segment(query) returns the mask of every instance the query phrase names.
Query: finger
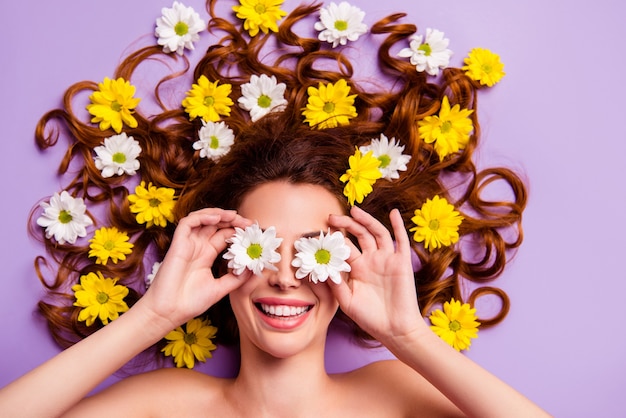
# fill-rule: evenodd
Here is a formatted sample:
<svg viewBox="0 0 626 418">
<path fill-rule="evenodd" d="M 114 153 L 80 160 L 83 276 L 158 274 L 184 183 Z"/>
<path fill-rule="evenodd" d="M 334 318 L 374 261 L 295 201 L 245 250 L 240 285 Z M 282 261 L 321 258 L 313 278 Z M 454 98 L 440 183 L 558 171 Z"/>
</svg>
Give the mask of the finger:
<svg viewBox="0 0 626 418">
<path fill-rule="evenodd" d="M 378 247 L 379 248 L 389 250 L 394 248 L 393 241 L 389 232 L 385 226 L 374 217 L 355 205 L 351 210 L 351 215 L 354 219 L 365 227 L 373 236 Z"/>
<path fill-rule="evenodd" d="M 217 253 L 219 253 L 227 248 L 228 244 L 227 240 L 232 237 L 235 231 L 231 228 L 226 228 L 218 230 L 208 238 L 209 243 L 214 247 Z"/>
<path fill-rule="evenodd" d="M 410 240 L 407 233 L 402 217 L 398 209 L 393 209 L 390 213 L 390 219 L 394 235 L 395 240 L 397 245 L 397 252 L 404 254 L 410 254 Z"/>
<path fill-rule="evenodd" d="M 340 229 L 344 229 L 356 238 L 362 251 L 364 252 L 369 251 L 374 251 L 378 249 L 378 247 L 375 239 L 365 226 L 361 224 L 354 219 L 348 216 L 330 215 L 329 220 L 329 224 L 334 227 Z"/>
<path fill-rule="evenodd" d="M 346 245 L 350 248 L 350 253 L 348 259 L 346 260 L 350 265 L 355 260 L 361 256 L 362 254 L 358 247 L 348 238 L 346 236 L 345 241 Z"/>
</svg>

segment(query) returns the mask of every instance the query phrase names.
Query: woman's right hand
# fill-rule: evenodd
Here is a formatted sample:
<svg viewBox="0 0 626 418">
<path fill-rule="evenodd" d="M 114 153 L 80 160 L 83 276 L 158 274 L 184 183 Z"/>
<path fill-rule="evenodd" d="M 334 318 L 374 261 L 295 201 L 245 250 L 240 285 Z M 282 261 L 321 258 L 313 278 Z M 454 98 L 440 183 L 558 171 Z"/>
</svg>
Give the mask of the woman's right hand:
<svg viewBox="0 0 626 418">
<path fill-rule="evenodd" d="M 234 227 L 244 228 L 252 223 L 235 212 L 237 211 L 208 208 L 191 213 L 180 221 L 175 231 L 171 245 L 150 287 L 140 301 L 158 317 L 163 319 L 168 331 L 182 324 L 188 320 L 202 313 L 245 281 L 249 272 L 236 277 L 231 271 L 218 278 L 214 277 L 211 269 L 217 257 L 228 245 L 226 240 L 234 234 Z"/>
</svg>

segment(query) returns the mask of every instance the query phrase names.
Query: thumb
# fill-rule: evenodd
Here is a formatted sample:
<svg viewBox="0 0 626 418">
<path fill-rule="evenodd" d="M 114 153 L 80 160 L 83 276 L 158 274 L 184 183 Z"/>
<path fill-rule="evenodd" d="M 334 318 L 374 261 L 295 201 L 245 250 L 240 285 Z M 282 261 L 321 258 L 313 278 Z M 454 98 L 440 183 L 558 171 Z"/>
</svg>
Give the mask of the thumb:
<svg viewBox="0 0 626 418">
<path fill-rule="evenodd" d="M 342 280 L 339 284 L 333 282 L 329 284 L 331 291 L 339 303 L 339 304 L 343 311 L 348 313 L 352 298 L 352 290 L 346 280 Z"/>
<path fill-rule="evenodd" d="M 231 272 L 225 274 L 219 278 L 214 280 L 214 285 L 216 289 L 218 294 L 220 295 L 220 299 L 239 287 L 251 276 L 252 272 L 246 269 L 242 274 L 236 275 Z"/>
</svg>

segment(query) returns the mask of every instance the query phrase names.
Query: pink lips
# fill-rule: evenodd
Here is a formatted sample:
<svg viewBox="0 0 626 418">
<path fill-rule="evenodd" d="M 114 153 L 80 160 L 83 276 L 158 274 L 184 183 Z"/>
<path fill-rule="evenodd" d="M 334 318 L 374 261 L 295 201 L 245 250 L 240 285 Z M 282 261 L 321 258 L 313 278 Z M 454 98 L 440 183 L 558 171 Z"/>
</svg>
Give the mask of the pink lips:
<svg viewBox="0 0 626 418">
<path fill-rule="evenodd" d="M 309 315 L 314 304 L 301 300 L 270 297 L 255 299 L 254 302 L 255 306 L 263 322 L 272 328 L 282 330 L 290 330 L 298 327 L 305 322 Z"/>
</svg>

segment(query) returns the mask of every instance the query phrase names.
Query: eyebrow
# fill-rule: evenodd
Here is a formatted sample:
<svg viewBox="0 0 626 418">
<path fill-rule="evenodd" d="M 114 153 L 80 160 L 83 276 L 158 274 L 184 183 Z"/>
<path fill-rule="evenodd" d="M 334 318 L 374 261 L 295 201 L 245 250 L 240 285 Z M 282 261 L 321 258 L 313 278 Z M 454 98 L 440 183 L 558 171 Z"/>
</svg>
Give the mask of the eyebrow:
<svg viewBox="0 0 626 418">
<path fill-rule="evenodd" d="M 303 233 L 301 236 L 301 238 L 315 238 L 319 237 L 321 231 L 317 231 L 315 232 L 311 232 Z"/>
</svg>

